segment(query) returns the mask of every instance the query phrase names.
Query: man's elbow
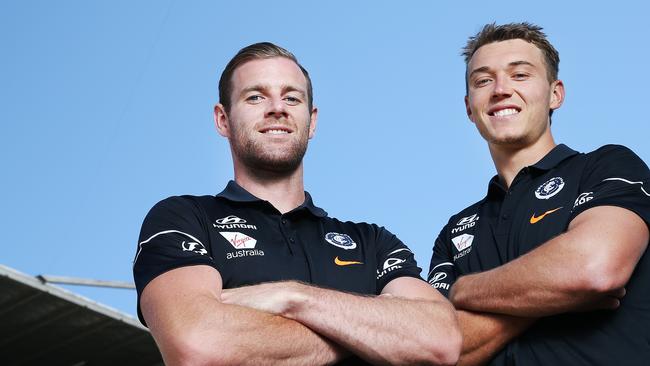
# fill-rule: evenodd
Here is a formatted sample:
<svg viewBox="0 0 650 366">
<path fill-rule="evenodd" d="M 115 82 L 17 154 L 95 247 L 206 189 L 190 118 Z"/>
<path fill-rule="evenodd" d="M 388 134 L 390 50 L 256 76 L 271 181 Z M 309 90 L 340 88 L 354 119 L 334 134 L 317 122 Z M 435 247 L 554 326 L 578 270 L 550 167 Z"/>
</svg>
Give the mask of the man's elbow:
<svg viewBox="0 0 650 366">
<path fill-rule="evenodd" d="M 454 365 L 458 363 L 462 345 L 462 339 L 460 331 L 455 326 L 447 332 L 444 335 L 440 332 L 433 336 L 427 335 L 426 339 L 423 338 L 418 341 L 411 343 L 412 347 L 409 349 L 404 349 L 401 356 L 395 355 L 398 358 L 386 360 L 388 364 L 415 365 Z"/>
<path fill-rule="evenodd" d="M 460 331 L 456 328 L 444 335 L 443 339 L 437 339 L 431 344 L 429 349 L 432 351 L 429 360 L 431 364 L 440 365 L 456 365 L 459 359 L 462 346 L 462 337 Z"/>
<path fill-rule="evenodd" d="M 230 347 L 225 344 L 221 347 L 217 348 L 209 347 L 205 342 L 200 339 L 186 335 L 170 340 L 160 348 L 164 361 L 165 365 L 178 366 L 226 365 L 236 365 L 241 364 L 240 354 L 232 347 Z"/>
<path fill-rule="evenodd" d="M 578 286 L 577 290 L 594 295 L 606 295 L 625 287 L 630 278 L 631 274 L 630 272 L 618 266 L 610 265 L 586 265 L 583 271 L 580 271 L 581 275 L 576 277 Z"/>
</svg>

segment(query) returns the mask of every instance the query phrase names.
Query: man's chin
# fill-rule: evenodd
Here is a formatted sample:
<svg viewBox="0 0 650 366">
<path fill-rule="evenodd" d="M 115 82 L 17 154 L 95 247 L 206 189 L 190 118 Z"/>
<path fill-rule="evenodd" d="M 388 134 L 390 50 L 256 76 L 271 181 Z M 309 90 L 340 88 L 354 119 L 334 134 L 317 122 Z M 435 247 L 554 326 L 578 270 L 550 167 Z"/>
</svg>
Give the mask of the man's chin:
<svg viewBox="0 0 650 366">
<path fill-rule="evenodd" d="M 245 165 L 256 175 L 273 176 L 287 176 L 292 174 L 301 166 L 302 162 L 303 155 L 285 156 L 274 156 L 254 157 L 250 157 L 244 160 Z"/>
</svg>

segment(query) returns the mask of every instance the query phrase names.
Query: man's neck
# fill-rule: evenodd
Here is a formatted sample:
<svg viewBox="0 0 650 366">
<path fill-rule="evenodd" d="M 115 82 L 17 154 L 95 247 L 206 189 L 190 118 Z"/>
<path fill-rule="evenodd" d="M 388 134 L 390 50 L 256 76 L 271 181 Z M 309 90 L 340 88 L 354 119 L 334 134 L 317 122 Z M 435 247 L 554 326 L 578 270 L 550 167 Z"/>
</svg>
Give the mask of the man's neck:
<svg viewBox="0 0 650 366">
<path fill-rule="evenodd" d="M 235 182 L 250 193 L 259 198 L 268 201 L 279 211 L 284 214 L 301 205 L 305 200 L 303 176 L 303 169 L 302 164 L 294 171 L 285 175 L 278 175 L 262 173 L 256 174 L 241 166 L 235 166 Z"/>
<path fill-rule="evenodd" d="M 522 147 L 511 147 L 489 144 L 489 149 L 499 177 L 501 182 L 506 188 L 510 187 L 514 179 L 521 169 L 536 163 L 552 150 L 556 145 L 550 133 L 540 138 L 535 144 Z"/>
</svg>

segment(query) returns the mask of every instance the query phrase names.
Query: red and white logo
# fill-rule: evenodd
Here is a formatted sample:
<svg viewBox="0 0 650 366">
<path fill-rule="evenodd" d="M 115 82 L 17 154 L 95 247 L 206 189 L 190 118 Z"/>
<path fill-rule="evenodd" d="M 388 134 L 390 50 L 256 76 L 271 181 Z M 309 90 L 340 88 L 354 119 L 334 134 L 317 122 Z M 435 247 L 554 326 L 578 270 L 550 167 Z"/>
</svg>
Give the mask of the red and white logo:
<svg viewBox="0 0 650 366">
<path fill-rule="evenodd" d="M 471 246 L 473 241 L 474 235 L 467 234 L 463 234 L 452 238 L 452 241 L 454 245 L 458 251 L 461 251 Z"/>
<path fill-rule="evenodd" d="M 221 235 L 236 249 L 254 249 L 257 241 L 253 238 L 245 234 L 238 232 L 220 232 Z"/>
</svg>

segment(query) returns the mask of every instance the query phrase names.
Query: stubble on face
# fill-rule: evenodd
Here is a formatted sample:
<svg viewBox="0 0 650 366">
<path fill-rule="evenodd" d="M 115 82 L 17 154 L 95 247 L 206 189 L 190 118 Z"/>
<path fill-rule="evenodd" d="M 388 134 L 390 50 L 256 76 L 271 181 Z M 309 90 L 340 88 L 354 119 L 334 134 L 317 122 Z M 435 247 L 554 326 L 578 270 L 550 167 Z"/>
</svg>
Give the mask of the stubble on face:
<svg viewBox="0 0 650 366">
<path fill-rule="evenodd" d="M 230 131 L 224 130 L 223 135 L 228 137 L 236 168 L 241 167 L 250 174 L 263 178 L 280 178 L 288 176 L 300 169 L 307 148 L 308 140 L 312 134 L 311 124 L 315 122 L 315 109 L 310 111 L 307 102 L 307 80 L 298 66 L 294 61 L 280 57 L 274 57 L 249 61 L 238 67 L 233 74 L 232 104 L 228 110 L 222 110 L 223 126 L 229 126 Z"/>
<path fill-rule="evenodd" d="M 233 133 L 230 142 L 233 153 L 239 160 L 252 171 L 260 175 L 271 175 L 273 176 L 289 174 L 295 171 L 299 167 L 306 152 L 308 143 L 308 135 L 309 123 L 306 124 L 305 131 L 294 131 L 298 136 L 292 140 L 291 144 L 285 144 L 282 146 L 270 146 L 262 141 L 250 137 L 237 121 L 232 121 L 231 126 Z M 284 120 L 276 120 L 277 123 L 286 124 Z"/>
</svg>

